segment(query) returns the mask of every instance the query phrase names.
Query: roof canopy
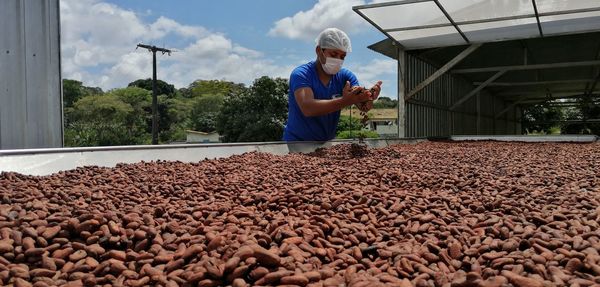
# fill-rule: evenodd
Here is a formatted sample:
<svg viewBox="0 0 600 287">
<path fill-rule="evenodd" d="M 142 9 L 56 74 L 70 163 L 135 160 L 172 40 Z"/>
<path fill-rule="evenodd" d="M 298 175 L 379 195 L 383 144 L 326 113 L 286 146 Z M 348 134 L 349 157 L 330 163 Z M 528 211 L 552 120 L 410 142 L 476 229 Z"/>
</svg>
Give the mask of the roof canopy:
<svg viewBox="0 0 600 287">
<path fill-rule="evenodd" d="M 390 1 L 352 7 L 356 12 L 394 41 L 398 45 L 408 50 L 520 39 L 533 38 L 555 35 L 573 34 L 596 31 L 600 31 L 600 0 L 404 0 L 400 1 Z"/>
</svg>

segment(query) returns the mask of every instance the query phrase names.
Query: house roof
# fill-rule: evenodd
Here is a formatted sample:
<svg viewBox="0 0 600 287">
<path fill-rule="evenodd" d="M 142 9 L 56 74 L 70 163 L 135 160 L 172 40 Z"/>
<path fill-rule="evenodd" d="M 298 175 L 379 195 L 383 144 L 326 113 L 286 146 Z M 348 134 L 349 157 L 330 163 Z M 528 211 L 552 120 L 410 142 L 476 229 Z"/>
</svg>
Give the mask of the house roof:
<svg viewBox="0 0 600 287">
<path fill-rule="evenodd" d="M 185 130 L 186 134 L 190 134 L 203 135 L 212 135 L 217 133 L 216 131 L 207 133 L 207 132 L 196 131 L 190 130 Z"/>
</svg>

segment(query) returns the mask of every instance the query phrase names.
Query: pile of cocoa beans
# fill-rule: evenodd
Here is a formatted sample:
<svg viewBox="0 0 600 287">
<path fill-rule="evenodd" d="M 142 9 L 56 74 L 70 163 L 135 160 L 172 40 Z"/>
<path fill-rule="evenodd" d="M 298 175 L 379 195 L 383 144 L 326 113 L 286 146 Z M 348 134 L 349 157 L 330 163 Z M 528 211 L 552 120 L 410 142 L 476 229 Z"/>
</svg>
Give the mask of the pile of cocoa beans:
<svg viewBox="0 0 600 287">
<path fill-rule="evenodd" d="M 7 286 L 442 286 L 598 286 L 600 280 L 600 144 L 464 142 L 425 142 L 370 150 L 362 157 L 353 156 L 350 145 L 339 145 L 317 153 L 280 156 L 262 153 L 248 153 L 227 158 L 190 163 L 160 161 L 118 165 L 113 168 L 88 166 L 41 177 L 9 173 L 0 173 L 0 285 Z"/>
</svg>

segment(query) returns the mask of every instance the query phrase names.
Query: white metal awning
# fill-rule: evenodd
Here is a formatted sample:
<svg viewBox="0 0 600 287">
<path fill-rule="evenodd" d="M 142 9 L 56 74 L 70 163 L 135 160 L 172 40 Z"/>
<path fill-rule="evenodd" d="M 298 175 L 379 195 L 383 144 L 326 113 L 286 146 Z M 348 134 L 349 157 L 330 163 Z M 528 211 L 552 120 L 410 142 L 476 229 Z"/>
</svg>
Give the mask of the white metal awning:
<svg viewBox="0 0 600 287">
<path fill-rule="evenodd" d="M 598 31 L 600 31 L 600 0 L 403 0 L 401 1 L 376 1 L 377 3 L 353 7 L 353 10 L 391 39 L 407 50 L 499 41 Z"/>
</svg>

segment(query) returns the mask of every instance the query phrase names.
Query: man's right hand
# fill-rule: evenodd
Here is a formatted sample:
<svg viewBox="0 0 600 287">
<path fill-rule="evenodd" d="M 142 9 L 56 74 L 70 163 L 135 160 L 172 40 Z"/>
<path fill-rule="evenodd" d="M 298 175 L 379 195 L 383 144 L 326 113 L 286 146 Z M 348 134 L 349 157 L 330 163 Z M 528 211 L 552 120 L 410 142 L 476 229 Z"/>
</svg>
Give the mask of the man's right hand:
<svg viewBox="0 0 600 287">
<path fill-rule="evenodd" d="M 349 81 L 347 81 L 344 87 L 342 96 L 347 105 L 351 105 L 360 103 L 365 102 L 370 100 L 370 93 L 364 93 L 364 88 L 360 86 L 357 86 L 351 87 Z"/>
</svg>

